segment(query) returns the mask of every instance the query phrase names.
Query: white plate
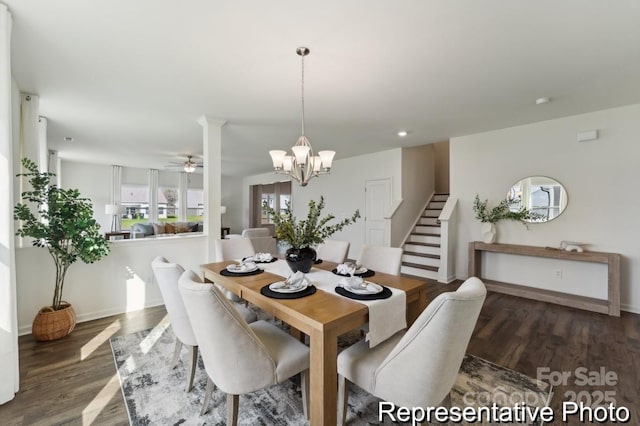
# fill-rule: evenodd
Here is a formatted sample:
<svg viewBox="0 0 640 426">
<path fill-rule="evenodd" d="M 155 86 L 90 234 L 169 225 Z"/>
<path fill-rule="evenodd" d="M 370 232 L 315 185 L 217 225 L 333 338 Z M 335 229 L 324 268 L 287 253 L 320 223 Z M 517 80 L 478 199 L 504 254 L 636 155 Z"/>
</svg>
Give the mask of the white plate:
<svg viewBox="0 0 640 426">
<path fill-rule="evenodd" d="M 354 274 L 363 274 L 367 272 L 369 270 L 365 267 L 362 267 L 360 268 L 356 270 L 355 270 Z"/>
<path fill-rule="evenodd" d="M 306 289 L 308 285 L 305 283 L 299 286 L 295 287 L 283 287 L 284 285 L 284 281 L 279 281 L 269 285 L 269 289 L 275 292 L 282 293 L 294 293 L 302 291 Z"/>
<path fill-rule="evenodd" d="M 257 270 L 259 268 L 258 267 L 254 265 L 253 267 L 239 266 L 236 264 L 230 264 L 232 265 L 228 265 L 226 269 L 230 272 L 237 273 L 249 273 Z"/>
<path fill-rule="evenodd" d="M 364 288 L 359 287 L 355 288 L 350 286 L 345 288 L 347 290 L 353 293 L 357 294 L 366 295 L 377 294 L 383 291 L 383 287 L 377 284 L 369 282 L 366 282 L 368 287 Z"/>
</svg>

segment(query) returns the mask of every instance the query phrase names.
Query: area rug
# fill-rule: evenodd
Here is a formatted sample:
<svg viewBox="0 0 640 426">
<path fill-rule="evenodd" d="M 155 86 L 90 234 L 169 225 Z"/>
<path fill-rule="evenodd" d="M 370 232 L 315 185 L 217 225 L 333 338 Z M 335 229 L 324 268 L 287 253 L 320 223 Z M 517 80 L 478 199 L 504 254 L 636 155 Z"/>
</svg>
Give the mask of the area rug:
<svg viewBox="0 0 640 426">
<path fill-rule="evenodd" d="M 184 390 L 186 383 L 186 350 L 182 354 L 182 359 L 175 368 L 171 367 L 175 338 L 169 324 L 161 324 L 152 329 L 113 338 L 110 341 L 131 425 L 224 425 L 226 416 L 226 398 L 220 390 L 216 390 L 210 403 L 208 413 L 203 416 L 199 415 L 204 397 L 207 378 L 200 358 L 192 390 L 188 394 Z M 488 406 L 494 402 L 501 406 L 512 406 L 517 402 L 525 402 L 530 406 L 544 406 L 547 400 L 547 385 L 519 373 L 491 363 L 478 357 L 466 354 L 457 381 L 451 393 L 452 406 Z M 238 425 L 308 425 L 303 415 L 299 381 L 297 377 L 284 383 L 240 397 Z M 388 419 L 383 422 L 378 421 L 378 399 L 351 384 L 348 406 L 347 421 L 350 425 L 395 424 Z M 346 347 L 361 337 L 358 332 L 340 339 L 339 346 Z"/>
</svg>

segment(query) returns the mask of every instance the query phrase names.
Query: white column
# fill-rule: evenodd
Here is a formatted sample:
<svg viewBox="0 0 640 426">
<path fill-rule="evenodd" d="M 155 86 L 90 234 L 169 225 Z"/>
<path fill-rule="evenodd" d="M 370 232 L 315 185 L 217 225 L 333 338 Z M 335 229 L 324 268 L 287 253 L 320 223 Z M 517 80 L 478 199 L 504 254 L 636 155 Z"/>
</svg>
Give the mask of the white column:
<svg viewBox="0 0 640 426">
<path fill-rule="evenodd" d="M 61 160 L 59 156 L 57 151 L 53 150 L 48 150 L 48 160 L 47 162 L 48 172 L 56 174 L 55 183 L 58 187 L 61 187 Z"/>
<path fill-rule="evenodd" d="M 121 231 L 121 220 L 123 209 L 121 203 L 121 193 L 122 171 L 122 166 L 114 165 L 112 167 L 110 195 L 110 204 L 118 205 L 119 213 L 116 220 L 116 231 Z"/>
<path fill-rule="evenodd" d="M 48 172 L 50 167 L 49 160 L 49 156 L 47 134 L 47 128 L 48 122 L 45 117 L 39 116 L 37 121 L 38 131 L 38 146 L 37 150 L 38 154 L 38 161 L 39 167 L 41 172 Z M 39 110 L 39 102 L 38 104 L 38 112 Z"/>
<path fill-rule="evenodd" d="M 178 191 L 179 193 L 178 199 L 179 219 L 177 220 L 184 221 L 188 221 L 188 213 L 187 209 L 188 205 L 187 203 L 188 185 L 188 179 L 189 181 L 188 173 L 184 172 L 180 172 L 179 177 L 179 187 Z"/>
<path fill-rule="evenodd" d="M 203 127 L 203 149 L 204 165 L 203 170 L 204 216 L 204 231 L 207 236 L 207 261 L 213 261 L 215 258 L 215 251 L 214 240 L 220 238 L 221 220 L 220 212 L 221 200 L 221 160 L 222 128 L 226 121 L 203 116 L 198 119 L 198 123 Z"/>
<path fill-rule="evenodd" d="M 41 171 L 46 167 L 46 156 L 45 159 L 45 164 L 42 164 L 41 147 L 40 143 L 39 102 L 39 96 L 33 94 L 21 93 L 20 108 L 20 124 L 19 135 L 20 139 L 19 152 L 20 158 L 27 157 L 36 163 Z"/>
<path fill-rule="evenodd" d="M 149 169 L 149 222 L 158 222 L 158 170 L 153 169 Z"/>
<path fill-rule="evenodd" d="M 12 88 L 10 54 L 12 17 L 5 4 L 0 3 L 0 386 L 0 405 L 12 400 L 19 387 L 19 371 L 16 292 L 15 248 L 13 210 L 14 201 L 13 192 L 13 187 L 16 180 L 14 176 L 13 158 L 12 115 L 12 103 L 11 98 Z"/>
</svg>

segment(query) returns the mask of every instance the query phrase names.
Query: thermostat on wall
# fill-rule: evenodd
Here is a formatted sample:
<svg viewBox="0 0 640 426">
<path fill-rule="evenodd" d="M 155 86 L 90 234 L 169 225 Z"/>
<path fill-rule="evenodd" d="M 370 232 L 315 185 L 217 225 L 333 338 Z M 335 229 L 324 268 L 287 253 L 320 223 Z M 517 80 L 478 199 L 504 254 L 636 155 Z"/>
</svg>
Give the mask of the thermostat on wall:
<svg viewBox="0 0 640 426">
<path fill-rule="evenodd" d="M 577 133 L 577 141 L 580 142 L 584 142 L 598 139 L 598 130 L 590 130 L 586 131 L 582 131 Z"/>
</svg>

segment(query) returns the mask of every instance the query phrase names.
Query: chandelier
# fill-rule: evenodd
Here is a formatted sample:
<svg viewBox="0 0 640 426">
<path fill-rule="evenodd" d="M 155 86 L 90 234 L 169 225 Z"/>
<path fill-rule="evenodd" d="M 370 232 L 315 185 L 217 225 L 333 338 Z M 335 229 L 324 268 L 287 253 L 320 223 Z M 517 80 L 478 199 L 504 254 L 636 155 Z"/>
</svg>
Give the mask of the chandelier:
<svg viewBox="0 0 640 426">
<path fill-rule="evenodd" d="M 309 180 L 317 176 L 330 173 L 333 159 L 335 155 L 335 151 L 320 151 L 315 155 L 309 141 L 305 136 L 304 93 L 304 57 L 310 53 L 309 49 L 305 47 L 298 47 L 295 52 L 301 57 L 302 63 L 301 105 L 302 107 L 302 134 L 296 143 L 291 149 L 293 154 L 288 156 L 285 150 L 273 150 L 269 151 L 272 160 L 275 173 L 287 175 L 298 181 L 301 186 L 306 186 Z"/>
</svg>

